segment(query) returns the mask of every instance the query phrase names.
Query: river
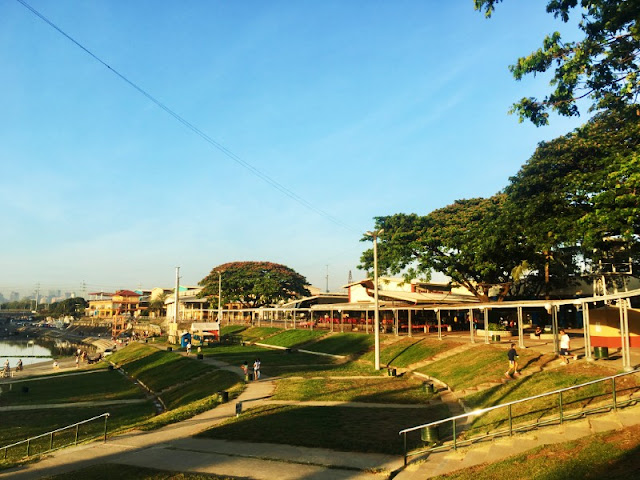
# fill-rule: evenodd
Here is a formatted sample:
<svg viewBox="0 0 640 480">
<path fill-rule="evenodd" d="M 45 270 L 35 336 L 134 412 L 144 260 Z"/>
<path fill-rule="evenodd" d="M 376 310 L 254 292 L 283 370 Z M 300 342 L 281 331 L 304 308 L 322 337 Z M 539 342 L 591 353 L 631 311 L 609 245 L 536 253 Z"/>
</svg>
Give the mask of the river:
<svg viewBox="0 0 640 480">
<path fill-rule="evenodd" d="M 8 358 L 11 369 L 15 367 L 19 359 L 22 359 L 23 365 L 27 365 L 40 362 L 50 361 L 55 357 L 73 355 L 78 346 L 78 344 L 63 340 L 53 340 L 41 338 L 27 339 L 18 338 L 10 340 L 4 339 L 0 339 L 0 369 Z"/>
</svg>

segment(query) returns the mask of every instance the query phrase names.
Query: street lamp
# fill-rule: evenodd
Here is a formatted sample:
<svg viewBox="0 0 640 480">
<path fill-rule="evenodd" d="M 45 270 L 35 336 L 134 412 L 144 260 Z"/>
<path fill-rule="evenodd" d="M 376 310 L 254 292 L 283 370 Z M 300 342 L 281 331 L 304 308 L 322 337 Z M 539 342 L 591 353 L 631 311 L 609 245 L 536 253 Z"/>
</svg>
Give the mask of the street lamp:
<svg viewBox="0 0 640 480">
<path fill-rule="evenodd" d="M 372 237 L 373 245 L 374 267 L 374 300 L 375 304 L 374 319 L 374 333 L 375 355 L 375 370 L 380 370 L 380 336 L 379 307 L 378 284 L 378 274 L 377 251 L 377 237 L 383 233 L 384 229 L 366 232 L 365 235 Z"/>
<path fill-rule="evenodd" d="M 222 272 L 218 271 L 219 281 L 219 291 L 218 318 L 218 322 L 221 323 L 222 321 L 222 299 L 221 294 L 222 290 L 221 289 L 221 273 Z"/>
</svg>

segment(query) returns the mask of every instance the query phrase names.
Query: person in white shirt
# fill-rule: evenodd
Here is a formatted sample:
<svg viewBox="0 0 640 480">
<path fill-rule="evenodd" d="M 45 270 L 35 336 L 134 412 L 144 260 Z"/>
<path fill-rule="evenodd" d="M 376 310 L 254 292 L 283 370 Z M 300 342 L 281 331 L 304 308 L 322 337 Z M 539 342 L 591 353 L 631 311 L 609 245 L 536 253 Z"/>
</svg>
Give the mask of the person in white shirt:
<svg viewBox="0 0 640 480">
<path fill-rule="evenodd" d="M 560 332 L 560 353 L 559 353 L 563 360 L 565 364 L 569 364 L 569 356 L 572 356 L 570 352 L 570 336 L 566 333 L 564 329 L 561 329 Z M 577 360 L 577 355 L 573 355 L 574 360 Z"/>
</svg>

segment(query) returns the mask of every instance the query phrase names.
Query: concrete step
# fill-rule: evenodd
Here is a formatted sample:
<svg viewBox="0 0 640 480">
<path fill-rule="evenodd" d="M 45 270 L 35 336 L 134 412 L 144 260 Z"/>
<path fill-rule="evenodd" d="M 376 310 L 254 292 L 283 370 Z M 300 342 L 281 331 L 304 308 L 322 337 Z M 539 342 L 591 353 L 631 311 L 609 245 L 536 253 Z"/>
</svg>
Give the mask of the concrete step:
<svg viewBox="0 0 640 480">
<path fill-rule="evenodd" d="M 619 429 L 623 428 L 623 425 L 618 417 L 615 413 L 599 417 L 595 416 L 589 418 L 589 422 L 593 433 L 597 433 L 607 431 Z"/>
</svg>

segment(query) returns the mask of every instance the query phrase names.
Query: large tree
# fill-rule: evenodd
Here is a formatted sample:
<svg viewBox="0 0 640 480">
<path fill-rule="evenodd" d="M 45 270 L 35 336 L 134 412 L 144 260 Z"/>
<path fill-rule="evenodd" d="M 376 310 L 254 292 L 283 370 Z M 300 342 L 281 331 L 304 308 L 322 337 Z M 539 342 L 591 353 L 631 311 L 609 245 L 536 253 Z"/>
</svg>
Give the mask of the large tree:
<svg viewBox="0 0 640 480">
<path fill-rule="evenodd" d="M 566 135 L 540 144 L 533 155 L 510 181 L 506 189 L 505 214 L 510 217 L 509 223 L 522 233 L 533 254 L 527 259 L 533 271 L 541 273 L 538 278 L 544 281 L 547 296 L 556 282 L 565 283 L 577 272 L 576 259 L 582 258 L 596 262 L 603 259 L 611 259 L 616 250 L 623 246 L 626 257 L 637 255 L 640 226 L 640 203 L 638 194 L 640 189 L 640 122 L 635 121 L 635 111 L 628 107 L 597 115 L 585 125 Z"/>
<path fill-rule="evenodd" d="M 640 2 L 636 0 L 548 0 L 546 11 L 566 23 L 578 9 L 581 15 L 578 25 L 584 36 L 578 41 L 563 41 L 560 32 L 554 32 L 546 36 L 541 48 L 527 56 L 519 58 L 516 64 L 509 67 L 513 75 L 518 80 L 529 74 L 535 75 L 554 69 L 551 81 L 552 91 L 542 100 L 532 97 L 525 97 L 513 105 L 511 112 L 519 115 L 521 121 L 528 119 L 538 126 L 548 124 L 549 109 L 565 116 L 579 116 L 577 100 L 590 97 L 593 109 L 616 109 L 629 104 L 637 105 L 640 92 L 640 29 L 637 22 L 640 17 Z M 483 11 L 488 18 L 492 15 L 496 4 L 503 0 L 474 0 L 476 10 Z"/>
<path fill-rule="evenodd" d="M 256 307 L 272 305 L 309 295 L 306 278 L 287 266 L 269 262 L 260 262 L 247 261 L 226 263 L 213 268 L 208 276 L 198 282 L 203 288 L 201 295 L 212 299 L 212 304 L 218 305 L 219 278 L 222 277 L 222 304 L 233 302 L 239 302 L 245 307 Z"/>
<path fill-rule="evenodd" d="M 399 214 L 375 218 L 375 229 L 384 229 L 384 233 L 380 236 L 379 267 L 381 271 L 396 274 L 402 273 L 406 279 L 417 278 L 429 279 L 431 271 L 445 273 L 455 282 L 464 286 L 481 300 L 487 300 L 490 288 L 497 285 L 501 286 L 500 299 L 505 296 L 512 281 L 511 273 L 522 261 L 525 256 L 521 251 L 523 246 L 518 234 L 504 220 L 501 214 L 505 196 L 501 194 L 488 199 L 482 198 L 459 200 L 448 206 L 434 211 L 425 216 L 413 214 Z M 373 263 L 372 248 L 362 254 L 361 267 L 370 270 Z"/>
</svg>

